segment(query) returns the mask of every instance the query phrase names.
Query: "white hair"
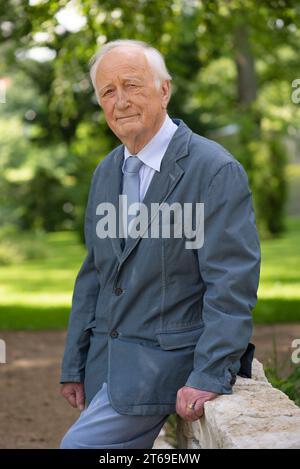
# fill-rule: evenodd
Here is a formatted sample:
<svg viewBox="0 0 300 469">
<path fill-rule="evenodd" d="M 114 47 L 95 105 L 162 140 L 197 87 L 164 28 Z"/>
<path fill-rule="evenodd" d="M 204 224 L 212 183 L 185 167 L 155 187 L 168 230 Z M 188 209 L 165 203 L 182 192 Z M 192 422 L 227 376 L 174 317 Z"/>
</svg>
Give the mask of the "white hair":
<svg viewBox="0 0 300 469">
<path fill-rule="evenodd" d="M 91 59 L 89 63 L 90 67 L 90 76 L 98 99 L 99 101 L 99 97 L 96 84 L 96 75 L 98 67 L 104 55 L 115 48 L 120 47 L 138 47 L 143 50 L 143 52 L 154 75 L 155 86 L 156 86 L 158 90 L 163 80 L 173 80 L 167 69 L 164 59 L 162 55 L 157 49 L 142 41 L 125 39 L 118 39 L 107 43 L 98 50 Z"/>
</svg>

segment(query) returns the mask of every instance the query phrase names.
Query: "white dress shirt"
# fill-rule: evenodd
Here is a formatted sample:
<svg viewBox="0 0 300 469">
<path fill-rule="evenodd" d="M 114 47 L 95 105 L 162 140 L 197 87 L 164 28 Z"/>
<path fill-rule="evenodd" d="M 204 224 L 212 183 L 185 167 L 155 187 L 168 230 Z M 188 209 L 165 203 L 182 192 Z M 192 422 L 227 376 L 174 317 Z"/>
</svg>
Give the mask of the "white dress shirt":
<svg viewBox="0 0 300 469">
<path fill-rule="evenodd" d="M 140 185 L 140 201 L 143 200 L 152 178 L 156 171 L 160 171 L 161 163 L 163 157 L 172 138 L 178 127 L 167 114 L 164 122 L 158 131 L 153 137 L 136 155 L 143 163 L 139 171 Z M 125 160 L 130 156 L 133 156 L 125 145 L 124 154 L 124 161 L 122 167 L 122 171 L 124 175 Z"/>
</svg>

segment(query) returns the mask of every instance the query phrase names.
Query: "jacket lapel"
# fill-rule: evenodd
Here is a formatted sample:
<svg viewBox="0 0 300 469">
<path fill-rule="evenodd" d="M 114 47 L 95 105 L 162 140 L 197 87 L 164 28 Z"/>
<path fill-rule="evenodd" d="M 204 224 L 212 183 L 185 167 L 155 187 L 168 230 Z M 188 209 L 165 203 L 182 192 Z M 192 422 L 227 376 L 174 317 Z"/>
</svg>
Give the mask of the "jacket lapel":
<svg viewBox="0 0 300 469">
<path fill-rule="evenodd" d="M 121 250 L 121 238 L 110 238 L 115 252 L 118 258 L 120 267 L 142 238 L 143 235 L 159 212 L 159 207 L 151 211 L 151 203 L 162 204 L 168 198 L 175 188 L 184 174 L 184 170 L 177 161 L 188 154 L 188 145 L 192 132 L 182 120 L 174 119 L 175 123 L 179 123 L 178 128 L 172 138 L 166 152 L 163 157 L 160 172 L 155 172 L 142 203 L 147 206 L 148 216 L 148 222 L 146 227 L 137 238 L 128 237 L 123 251 Z M 124 146 L 122 145 L 116 149 L 114 156 L 114 171 L 112 176 L 108 182 L 109 186 L 107 196 L 107 201 L 112 203 L 116 209 L 117 221 L 116 219 L 117 235 L 118 237 L 120 222 L 119 196 L 122 190 L 122 166 L 124 154 Z"/>
<path fill-rule="evenodd" d="M 117 237 L 115 238 L 110 237 L 114 251 L 120 262 L 123 252 L 121 248 L 121 240 L 118 236 L 120 224 L 121 220 L 120 219 L 121 214 L 119 204 L 119 195 L 122 191 L 122 167 L 124 156 L 124 146 L 120 145 L 115 151 L 113 157 L 113 166 L 109 178 L 107 182 L 107 192 L 106 201 L 110 203 L 115 207 L 116 215 L 116 229 Z"/>
</svg>

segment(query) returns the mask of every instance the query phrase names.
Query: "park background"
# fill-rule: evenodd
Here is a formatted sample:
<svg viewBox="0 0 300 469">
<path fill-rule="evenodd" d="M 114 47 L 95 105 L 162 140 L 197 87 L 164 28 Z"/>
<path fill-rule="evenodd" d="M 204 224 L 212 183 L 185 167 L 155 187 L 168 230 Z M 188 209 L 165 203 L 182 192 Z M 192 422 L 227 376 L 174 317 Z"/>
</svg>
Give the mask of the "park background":
<svg viewBox="0 0 300 469">
<path fill-rule="evenodd" d="M 0 336 L 7 344 L 7 364 L 0 364 L 0 448 L 56 448 L 63 433 L 78 415 L 78 411 L 71 409 L 59 394 L 59 370 L 75 278 L 85 254 L 83 239 L 84 210 L 92 172 L 104 156 L 119 143 L 106 125 L 103 114 L 97 103 L 88 74 L 88 62 L 97 48 L 109 40 L 127 38 L 144 40 L 161 50 L 173 79 L 169 116 L 182 118 L 195 132 L 220 142 L 242 163 L 247 172 L 252 191 L 262 250 L 261 278 L 257 305 L 253 312 L 256 355 L 263 362 L 270 381 L 300 404 L 300 368 L 291 362 L 292 340 L 300 337 L 300 105 L 294 80 L 300 79 L 300 5 L 297 1 L 281 0 L 264 1 L 136 0 L 0 0 Z M 174 422 L 170 419 L 168 436 L 171 442 Z"/>
</svg>

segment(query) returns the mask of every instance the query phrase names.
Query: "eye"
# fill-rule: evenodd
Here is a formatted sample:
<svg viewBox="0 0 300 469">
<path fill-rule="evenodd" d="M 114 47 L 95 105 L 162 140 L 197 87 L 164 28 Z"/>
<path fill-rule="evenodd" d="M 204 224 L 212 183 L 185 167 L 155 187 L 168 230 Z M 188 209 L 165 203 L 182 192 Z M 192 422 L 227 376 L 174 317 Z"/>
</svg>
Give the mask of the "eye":
<svg viewBox="0 0 300 469">
<path fill-rule="evenodd" d="M 109 89 L 105 91 L 103 95 L 104 96 L 106 96 L 112 93 L 114 91 L 111 89 Z"/>
</svg>

